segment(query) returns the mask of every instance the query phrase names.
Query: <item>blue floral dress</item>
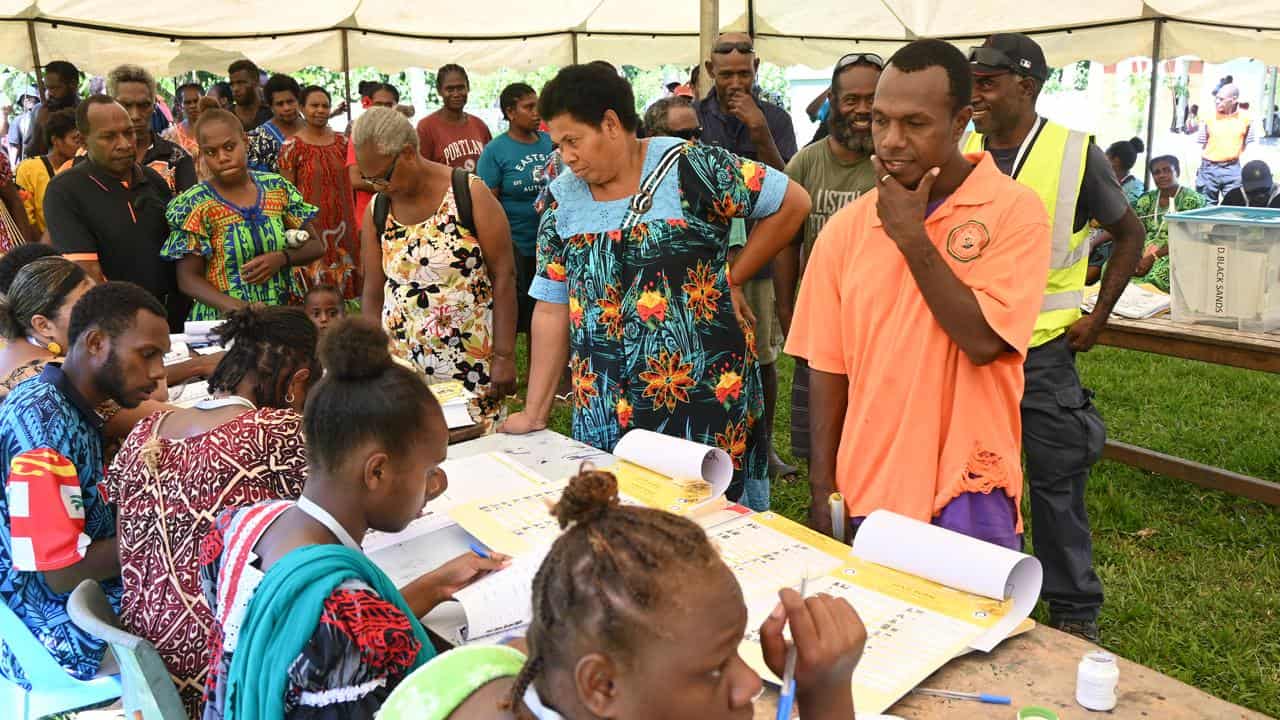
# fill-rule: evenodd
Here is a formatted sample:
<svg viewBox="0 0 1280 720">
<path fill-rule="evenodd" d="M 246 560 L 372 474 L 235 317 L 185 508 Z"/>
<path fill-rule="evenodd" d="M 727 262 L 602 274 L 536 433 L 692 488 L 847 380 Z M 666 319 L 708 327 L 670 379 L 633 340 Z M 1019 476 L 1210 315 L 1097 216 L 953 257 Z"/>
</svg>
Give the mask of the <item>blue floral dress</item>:
<svg viewBox="0 0 1280 720">
<path fill-rule="evenodd" d="M 657 187 L 651 207 L 628 229 L 622 227 L 631 200 L 595 201 L 587 184 L 568 171 L 551 183 L 552 202 L 540 221 L 536 275 L 529 294 L 538 300 L 569 305 L 574 438 L 609 452 L 628 429 L 643 428 L 722 448 L 733 458 L 735 473 L 727 496 L 739 499 L 746 479 L 765 479 L 767 471 L 762 392 L 752 332 L 738 325 L 731 301 L 726 255 L 732 218 L 761 218 L 778 211 L 788 182 L 783 174 L 718 148 L 686 142 L 677 163 Z M 667 149 L 682 142 L 673 138 L 650 138 L 641 177 L 647 177 Z"/>
</svg>

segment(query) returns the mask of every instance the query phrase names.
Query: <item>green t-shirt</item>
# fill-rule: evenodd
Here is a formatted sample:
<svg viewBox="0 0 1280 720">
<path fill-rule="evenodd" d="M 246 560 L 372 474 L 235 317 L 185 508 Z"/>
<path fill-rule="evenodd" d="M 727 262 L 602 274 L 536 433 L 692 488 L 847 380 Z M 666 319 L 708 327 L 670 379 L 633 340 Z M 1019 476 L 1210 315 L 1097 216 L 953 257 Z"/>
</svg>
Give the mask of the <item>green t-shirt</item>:
<svg viewBox="0 0 1280 720">
<path fill-rule="evenodd" d="M 806 189 L 812 199 L 812 207 L 804 227 L 803 238 L 805 257 L 812 250 L 813 242 L 829 218 L 842 208 L 875 187 L 874 169 L 868 157 L 850 164 L 840 161 L 831 150 L 826 138 L 807 146 L 798 152 L 787 165 L 785 171 L 790 178 Z"/>
</svg>

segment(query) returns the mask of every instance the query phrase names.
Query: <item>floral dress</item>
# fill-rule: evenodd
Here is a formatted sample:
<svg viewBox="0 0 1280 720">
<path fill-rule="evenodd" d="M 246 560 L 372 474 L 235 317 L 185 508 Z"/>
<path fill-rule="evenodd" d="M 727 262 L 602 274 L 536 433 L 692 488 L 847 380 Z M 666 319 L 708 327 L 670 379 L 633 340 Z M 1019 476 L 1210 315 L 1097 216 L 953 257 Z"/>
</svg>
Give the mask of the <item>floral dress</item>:
<svg viewBox="0 0 1280 720">
<path fill-rule="evenodd" d="M 316 213 L 316 208 L 305 201 L 294 186 L 279 175 L 250 171 L 252 179 L 259 191 L 254 206 L 242 207 L 225 200 L 207 181 L 197 184 L 172 200 L 165 212 L 172 230 L 161 251 L 161 257 L 176 261 L 189 254 L 202 255 L 206 261 L 206 278 L 218 291 L 247 302 L 260 302 L 269 305 L 283 305 L 299 302 L 301 295 L 289 268 L 285 268 L 262 284 L 250 284 L 240 277 L 240 268 L 257 256 L 286 249 L 285 230 L 303 227 Z M 216 320 L 222 316 L 218 310 L 196 300 L 189 315 L 189 320 Z"/>
<path fill-rule="evenodd" d="M 1180 187 L 1170 203 L 1170 207 L 1161 208 L 1159 200 L 1160 189 L 1153 190 L 1141 196 L 1134 203 L 1134 211 L 1143 224 L 1146 232 L 1145 246 L 1167 247 L 1168 241 L 1168 228 L 1165 216 L 1171 211 L 1178 212 L 1197 209 L 1207 206 L 1210 202 L 1203 195 L 1187 187 Z M 1151 270 L 1138 282 L 1151 283 L 1166 293 L 1170 291 L 1170 265 L 1168 256 L 1156 258 Z"/>
<path fill-rule="evenodd" d="M 627 429 L 639 427 L 722 448 L 732 457 L 735 473 L 727 496 L 738 499 L 745 479 L 765 479 L 767 471 L 762 392 L 753 332 L 736 323 L 727 276 L 728 237 L 732 218 L 761 218 L 778 211 L 787 185 L 786 175 L 718 148 L 684 142 L 678 162 L 658 185 L 650 207 L 629 229 L 622 226 L 631 199 L 595 202 L 586 183 L 567 171 L 551 184 L 553 202 L 541 219 L 538 241 L 538 270 L 529 294 L 538 300 L 569 305 L 574 439 L 610 452 Z M 673 138 L 649 139 L 642 177 L 647 177 L 665 150 L 682 142 Z"/>
<path fill-rule="evenodd" d="M 311 264 L 295 271 L 306 289 L 322 284 L 336 287 L 345 300 L 358 300 L 361 292 L 361 281 L 356 260 L 360 257 L 354 214 L 354 196 L 346 166 L 348 140 L 342 133 L 334 133 L 333 142 L 327 145 L 310 144 L 296 136 L 285 141 L 279 153 L 280 168 L 294 173 L 298 190 L 305 200 L 319 208 L 312 225 L 323 241 L 323 255 Z"/>
<path fill-rule="evenodd" d="M 276 127 L 274 120 L 268 120 L 247 133 L 247 143 L 246 154 L 249 167 L 255 171 L 277 173 L 280 151 L 285 138 L 284 133 Z"/>
<path fill-rule="evenodd" d="M 386 227 L 381 231 L 382 265 L 385 278 L 382 323 L 390 338 L 392 353 L 423 371 L 429 384 L 457 380 L 478 396 L 469 409 L 473 420 L 489 431 L 496 425 L 501 407 L 501 400 L 486 397 L 489 389 L 492 354 L 493 288 L 479 243 L 469 230 L 458 225 L 454 193 L 450 186 L 435 213 L 421 223 L 405 226 L 388 213 Z M 470 182 L 481 182 L 477 176 L 469 176 Z"/>
</svg>

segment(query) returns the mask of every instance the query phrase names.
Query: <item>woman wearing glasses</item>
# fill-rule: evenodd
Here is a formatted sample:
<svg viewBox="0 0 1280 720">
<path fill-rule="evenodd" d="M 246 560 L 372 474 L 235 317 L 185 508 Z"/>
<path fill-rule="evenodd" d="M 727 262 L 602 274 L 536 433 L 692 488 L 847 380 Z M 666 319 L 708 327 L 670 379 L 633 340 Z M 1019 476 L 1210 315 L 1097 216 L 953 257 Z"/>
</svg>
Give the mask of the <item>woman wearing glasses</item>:
<svg viewBox="0 0 1280 720">
<path fill-rule="evenodd" d="M 292 267 L 310 263 L 322 255 L 322 245 L 311 221 L 318 210 L 306 202 L 294 186 L 279 175 L 250 170 L 247 158 L 247 136 L 239 119 L 229 111 L 218 109 L 213 98 L 201 99 L 202 112 L 194 130 L 209 177 L 171 200 L 165 213 L 172 232 L 161 250 L 161 257 L 177 262 L 177 276 L 180 290 L 195 301 L 188 320 L 215 320 L 255 302 L 270 305 L 297 304 L 302 297 L 292 275 Z M 300 229 L 308 233 L 305 242 L 291 241 L 288 231 Z"/>
<path fill-rule="evenodd" d="M 419 153 L 419 137 L 406 117 L 391 108 L 372 108 L 354 123 L 352 140 L 362 180 L 378 191 L 362 223 L 361 251 L 363 274 L 362 314 L 381 323 L 391 340 L 392 352 L 424 373 L 429 384 L 457 380 L 480 397 L 471 408 L 472 419 L 488 431 L 497 422 L 504 398 L 515 388 L 514 342 L 517 312 L 513 252 L 509 227 L 501 205 L 476 176 L 467 176 L 468 197 L 455 197 L 454 169 L 425 159 Z"/>
</svg>

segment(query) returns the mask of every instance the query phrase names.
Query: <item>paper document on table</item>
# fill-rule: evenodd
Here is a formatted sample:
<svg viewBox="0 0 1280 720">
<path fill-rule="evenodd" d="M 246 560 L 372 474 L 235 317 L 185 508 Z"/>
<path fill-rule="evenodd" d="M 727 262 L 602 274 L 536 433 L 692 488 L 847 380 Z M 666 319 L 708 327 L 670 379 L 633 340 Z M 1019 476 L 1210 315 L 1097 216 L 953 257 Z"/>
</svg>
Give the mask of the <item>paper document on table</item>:
<svg viewBox="0 0 1280 720">
<path fill-rule="evenodd" d="M 171 334 L 171 341 L 170 350 L 166 352 L 163 358 L 163 363 L 166 367 L 184 362 L 190 359 L 191 355 L 190 350 L 185 341 L 181 340 L 175 340 Z"/>
<path fill-rule="evenodd" d="M 1171 303 L 1171 296 L 1162 292 L 1153 285 L 1142 283 L 1130 283 L 1126 288 L 1112 310 L 1113 315 L 1130 319 L 1146 319 L 1169 310 Z M 1092 312 L 1095 306 L 1098 294 L 1098 285 L 1086 289 L 1086 296 L 1081 305 L 1081 309 L 1087 312 Z"/>
<path fill-rule="evenodd" d="M 567 483 L 562 481 L 518 493 L 495 496 L 453 507 L 448 512 L 449 516 L 486 546 L 500 553 L 516 556 L 553 541 L 560 533 L 558 522 L 551 514 L 550 509 L 558 500 Z"/>
<path fill-rule="evenodd" d="M 620 461 L 607 469 L 618 478 L 620 493 L 647 506 L 679 514 L 685 514 L 710 501 L 723 496 L 733 476 L 732 458 L 723 450 L 687 440 L 645 430 L 631 430 L 619 441 L 612 452 Z"/>
<path fill-rule="evenodd" d="M 434 383 L 429 386 L 432 392 L 440 403 L 443 405 L 460 402 L 464 404 L 475 397 L 475 393 L 467 390 L 461 381 L 446 381 L 444 382 Z"/>
<path fill-rule="evenodd" d="M 442 406 L 443 413 L 446 421 L 447 429 L 451 430 L 476 424 L 475 423 L 466 404 L 447 404 Z"/>
<path fill-rule="evenodd" d="M 496 452 L 492 452 L 459 459 L 449 459 L 439 466 L 448 479 L 448 487 L 444 493 L 428 502 L 422 515 L 400 532 L 388 533 L 373 531 L 366 534 L 363 544 L 365 552 L 371 554 L 382 548 L 401 543 L 443 528 L 456 524 L 448 512 L 458 506 L 491 497 L 518 493 L 536 488 L 548 482 L 534 471 Z"/>
<path fill-rule="evenodd" d="M 454 594 L 454 598 L 462 605 L 467 622 L 459 628 L 456 640 L 459 644 L 485 640 L 527 626 L 532 618 L 532 586 L 534 577 L 550 549 L 550 544 L 546 544 L 517 556 L 507 568 L 487 576 Z"/>
<path fill-rule="evenodd" d="M 191 381 L 168 389 L 169 404 L 184 408 L 190 408 L 201 400 L 210 397 L 207 381 Z"/>
</svg>

